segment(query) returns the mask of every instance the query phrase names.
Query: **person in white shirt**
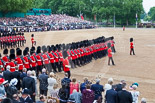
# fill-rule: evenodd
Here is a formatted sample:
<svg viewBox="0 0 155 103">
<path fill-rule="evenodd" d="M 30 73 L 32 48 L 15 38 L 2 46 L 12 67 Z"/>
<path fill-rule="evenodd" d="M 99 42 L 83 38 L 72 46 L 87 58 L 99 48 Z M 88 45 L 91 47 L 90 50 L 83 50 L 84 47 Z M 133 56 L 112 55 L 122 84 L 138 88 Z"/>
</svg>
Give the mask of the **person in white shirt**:
<svg viewBox="0 0 155 103">
<path fill-rule="evenodd" d="M 130 91 L 132 95 L 133 101 L 132 103 L 138 103 L 138 98 L 140 94 L 139 91 L 135 90 L 137 89 L 137 85 L 133 85 L 132 87 L 132 91 Z"/>
<path fill-rule="evenodd" d="M 55 85 L 57 82 L 55 78 L 53 77 L 55 76 L 53 72 L 52 73 L 51 71 L 50 76 L 48 79 L 48 95 L 50 95 L 53 90 L 54 83 Z"/>
<path fill-rule="evenodd" d="M 108 81 L 107 85 L 106 83 L 104 87 L 105 92 L 104 92 L 106 96 L 106 91 L 112 89 L 113 79 L 114 78 L 109 78 Z"/>
</svg>

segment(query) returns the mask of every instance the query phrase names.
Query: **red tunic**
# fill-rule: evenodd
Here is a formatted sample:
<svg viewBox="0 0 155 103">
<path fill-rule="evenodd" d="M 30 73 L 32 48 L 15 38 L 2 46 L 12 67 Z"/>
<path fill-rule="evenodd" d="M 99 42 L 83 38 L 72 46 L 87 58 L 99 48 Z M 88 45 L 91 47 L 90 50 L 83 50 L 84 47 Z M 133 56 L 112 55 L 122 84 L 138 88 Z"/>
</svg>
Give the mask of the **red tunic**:
<svg viewBox="0 0 155 103">
<path fill-rule="evenodd" d="M 17 41 L 20 41 L 20 37 L 18 35 L 17 37 Z"/>
<path fill-rule="evenodd" d="M 23 59 L 24 59 L 23 63 L 25 68 L 28 69 L 30 68 L 28 57 L 24 56 Z"/>
<path fill-rule="evenodd" d="M 10 44 L 11 41 L 9 37 L 7 37 L 7 40 Z"/>
<path fill-rule="evenodd" d="M 44 54 L 42 55 L 44 62 L 44 64 L 49 64 L 49 60 L 46 54 Z"/>
<path fill-rule="evenodd" d="M 23 35 L 22 38 L 23 42 L 25 39 L 25 37 Z"/>
<path fill-rule="evenodd" d="M 68 60 L 72 59 L 71 58 L 71 56 L 69 50 L 67 52 L 68 56 Z"/>
<path fill-rule="evenodd" d="M 61 58 L 59 58 L 61 62 L 63 61 L 63 57 L 62 52 L 58 52 L 58 53 L 60 57 Z"/>
<path fill-rule="evenodd" d="M 23 62 L 21 58 L 19 57 L 18 56 L 15 60 L 17 63 L 17 67 L 18 65 L 19 70 L 23 70 Z"/>
<path fill-rule="evenodd" d="M 19 40 L 21 41 L 22 40 L 22 36 L 19 36 Z"/>
<path fill-rule="evenodd" d="M 108 57 L 112 57 L 112 51 L 109 47 L 108 52 Z"/>
<path fill-rule="evenodd" d="M 29 60 L 31 67 L 36 67 L 36 61 L 33 55 L 30 56 L 30 57 L 32 61 Z"/>
<path fill-rule="evenodd" d="M 55 62 L 59 62 L 59 60 L 58 56 L 56 52 L 54 52 L 54 55 L 57 57 L 54 58 Z"/>
<path fill-rule="evenodd" d="M 133 48 L 133 42 L 130 43 L 130 48 Z"/>
<path fill-rule="evenodd" d="M 54 56 L 50 53 L 49 52 L 50 62 L 50 63 L 54 63 Z"/>
<path fill-rule="evenodd" d="M 5 65 L 6 68 L 9 62 L 9 60 L 7 56 L 4 56 L 2 59 L 6 64 Z"/>
<path fill-rule="evenodd" d="M 0 59 L 0 66 L 2 67 L 1 70 L 2 71 L 4 71 L 4 67 L 2 61 Z"/>
<path fill-rule="evenodd" d="M 18 41 L 17 36 L 14 37 L 14 38 L 15 43 L 16 42 Z"/>
<path fill-rule="evenodd" d="M 77 59 L 78 58 L 78 54 L 76 50 L 76 48 L 74 51 L 75 55 L 75 59 Z"/>
<path fill-rule="evenodd" d="M 80 50 L 78 48 L 77 51 L 78 57 L 81 57 Z"/>
<path fill-rule="evenodd" d="M 13 62 L 11 62 L 7 65 L 10 65 L 10 71 L 13 72 L 15 71 L 15 63 Z"/>
<path fill-rule="evenodd" d="M 38 54 L 39 55 L 36 55 L 38 67 L 39 66 L 43 65 L 42 64 L 42 60 L 40 56 L 40 54 Z"/>
<path fill-rule="evenodd" d="M 76 54 L 74 54 L 73 50 L 71 50 L 71 54 L 72 60 L 76 59 Z"/>
<path fill-rule="evenodd" d="M 34 38 L 32 36 L 31 41 L 33 45 L 34 42 Z"/>
<path fill-rule="evenodd" d="M 84 56 L 84 52 L 82 48 L 80 49 L 81 53 L 81 56 Z"/>
<path fill-rule="evenodd" d="M 69 60 L 67 59 L 63 59 L 63 64 L 64 72 L 70 71 L 71 70 L 67 67 L 65 67 L 65 65 L 69 65 Z"/>
</svg>

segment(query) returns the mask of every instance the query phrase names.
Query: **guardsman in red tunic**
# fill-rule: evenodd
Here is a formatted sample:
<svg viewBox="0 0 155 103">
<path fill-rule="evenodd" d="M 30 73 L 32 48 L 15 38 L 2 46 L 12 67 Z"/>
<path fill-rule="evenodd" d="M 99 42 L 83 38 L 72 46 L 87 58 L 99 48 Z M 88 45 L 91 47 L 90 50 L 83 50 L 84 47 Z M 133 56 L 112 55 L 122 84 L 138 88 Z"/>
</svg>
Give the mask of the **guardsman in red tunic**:
<svg viewBox="0 0 155 103">
<path fill-rule="evenodd" d="M 19 37 L 20 46 L 22 46 L 22 32 L 21 34 L 20 32 Z"/>
<path fill-rule="evenodd" d="M 87 53 L 85 43 L 83 47 L 84 55 L 84 63 L 87 64 Z"/>
<path fill-rule="evenodd" d="M 82 42 L 80 46 L 81 47 L 80 50 L 81 56 L 81 60 L 82 64 L 80 65 L 84 65 L 84 52 L 82 48 Z"/>
<path fill-rule="evenodd" d="M 52 46 L 49 50 L 49 54 L 48 52 L 50 58 L 50 62 L 54 73 L 58 72 L 56 71 L 55 62 L 54 58 L 56 57 L 53 52 L 52 50 Z"/>
<path fill-rule="evenodd" d="M 10 61 L 8 65 L 10 65 L 10 71 L 13 72 L 17 69 L 14 68 L 16 67 L 15 62 L 15 54 L 10 54 L 9 59 L 10 57 Z"/>
<path fill-rule="evenodd" d="M 4 49 L 3 53 L 4 55 L 2 59 L 4 62 L 4 67 L 6 68 L 9 62 L 8 55 L 8 49 Z"/>
<path fill-rule="evenodd" d="M 78 56 L 79 66 L 83 65 L 82 64 L 82 61 L 81 56 L 80 47 L 78 45 L 77 51 L 76 49 Z"/>
<path fill-rule="evenodd" d="M 18 41 L 17 34 L 15 34 L 14 39 L 14 43 L 15 47 L 17 47 Z"/>
<path fill-rule="evenodd" d="M 93 56 L 96 61 L 97 58 L 96 51 L 97 53 L 96 48 L 96 44 L 94 44 L 92 48 L 93 48 Z"/>
<path fill-rule="evenodd" d="M 112 56 L 111 43 L 106 44 L 108 45 L 108 57 L 109 57 L 108 61 L 108 65 L 110 65 L 110 61 L 111 61 L 113 66 L 114 64 L 115 66 Z"/>
<path fill-rule="evenodd" d="M 10 37 L 11 36 L 7 35 L 7 44 L 8 48 L 10 48 L 11 40 L 10 41 Z"/>
<path fill-rule="evenodd" d="M 36 59 L 37 65 L 37 69 L 36 73 L 38 77 L 39 71 L 41 73 L 42 72 L 43 64 L 41 63 L 43 63 L 42 59 L 41 55 L 42 57 L 41 52 L 41 48 L 38 48 L 36 52 L 37 53 L 36 57 L 37 61 Z"/>
<path fill-rule="evenodd" d="M 70 52 L 72 59 L 73 64 L 73 68 L 76 68 L 76 55 L 73 49 L 75 48 L 72 46 Z"/>
<path fill-rule="evenodd" d="M 30 64 L 28 58 L 28 52 L 29 51 L 25 50 L 23 52 L 24 57 L 21 59 L 23 59 L 23 63 L 24 67 L 28 70 L 30 69 Z"/>
<path fill-rule="evenodd" d="M 10 37 L 11 45 L 11 49 L 13 46 L 13 38 L 12 33 Z"/>
<path fill-rule="evenodd" d="M 26 42 L 24 35 L 24 34 L 23 32 L 21 37 L 22 43 L 22 45 L 23 47 Z"/>
<path fill-rule="evenodd" d="M 135 54 L 134 49 L 133 38 L 130 38 L 130 55 L 132 55 L 132 51 L 134 56 Z"/>
<path fill-rule="evenodd" d="M 36 41 L 34 39 L 34 34 L 32 34 L 31 36 L 32 48 L 35 44 L 36 46 Z"/>
<path fill-rule="evenodd" d="M 59 72 L 61 71 L 61 69 L 59 65 L 59 56 L 57 52 L 57 48 L 55 46 L 53 50 L 55 50 L 53 52 L 55 56 L 54 58 L 55 62 L 56 69 L 57 67 Z"/>
<path fill-rule="evenodd" d="M 63 57 L 61 48 L 58 49 L 59 58 L 60 68 L 62 68 L 61 71 L 63 69 L 62 60 L 63 62 Z"/>
<path fill-rule="evenodd" d="M 42 46 L 43 56 L 42 54 L 43 60 L 44 65 L 48 72 L 49 74 L 51 71 L 51 70 L 49 62 L 50 57 L 49 56 L 47 52 L 47 50 L 46 46 Z"/>
<path fill-rule="evenodd" d="M 3 37 L 3 49 L 7 48 L 6 47 L 6 34 L 4 34 Z"/>
<path fill-rule="evenodd" d="M 1 57 L 1 52 L 0 54 L 0 71 L 4 71 L 5 70 L 4 67 L 4 62 Z"/>
<path fill-rule="evenodd" d="M 18 49 L 17 48 L 17 52 L 16 50 L 17 54 L 16 52 L 17 56 L 15 60 L 17 64 L 19 71 L 22 72 L 23 68 L 24 67 L 23 62 L 21 58 L 22 52 L 22 50 Z"/>
<path fill-rule="evenodd" d="M 35 56 L 35 52 L 32 48 L 30 51 L 30 56 L 29 60 L 30 64 L 30 70 L 34 70 L 35 72 L 37 65 L 36 60 L 34 56 Z"/>
<path fill-rule="evenodd" d="M 114 52 L 116 52 L 115 49 L 114 43 L 115 45 L 115 43 L 113 39 L 115 38 L 113 37 L 111 37 L 111 42 L 110 40 L 112 52 L 116 53 Z"/>
<path fill-rule="evenodd" d="M 76 45 L 74 48 L 75 58 L 76 56 L 76 63 L 75 61 L 76 65 L 80 66 L 79 61 L 78 57 L 79 59 L 78 54 L 78 53 L 76 49 Z"/>
<path fill-rule="evenodd" d="M 67 47 L 66 51 L 67 49 L 68 59 L 71 66 L 71 68 L 73 68 L 73 64 L 72 59 L 70 52 L 70 50 L 68 48 L 69 47 Z"/>
<path fill-rule="evenodd" d="M 63 61 L 63 65 L 64 73 L 65 71 L 68 75 L 68 77 L 69 79 L 71 75 L 70 70 L 71 67 L 69 63 L 67 51 L 63 51 L 63 59 L 64 57 Z"/>
<path fill-rule="evenodd" d="M 3 37 L 0 37 L 0 41 L 1 49 L 3 48 Z"/>
<path fill-rule="evenodd" d="M 92 46 L 89 46 L 89 50 L 90 62 L 92 61 L 92 51 L 93 51 L 91 47 Z"/>
<path fill-rule="evenodd" d="M 20 45 L 20 38 L 18 34 L 17 38 L 18 48 Z"/>
</svg>

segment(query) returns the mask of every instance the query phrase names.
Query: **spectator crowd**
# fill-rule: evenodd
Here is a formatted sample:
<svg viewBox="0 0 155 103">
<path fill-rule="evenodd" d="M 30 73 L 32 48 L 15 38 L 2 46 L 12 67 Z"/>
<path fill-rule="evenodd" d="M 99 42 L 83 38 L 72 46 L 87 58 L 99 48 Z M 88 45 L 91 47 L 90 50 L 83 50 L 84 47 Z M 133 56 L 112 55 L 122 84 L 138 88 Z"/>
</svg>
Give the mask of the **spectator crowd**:
<svg viewBox="0 0 155 103">
<path fill-rule="evenodd" d="M 95 28 L 95 24 L 89 21 L 84 20 L 74 17 L 68 16 L 64 14 L 54 14 L 50 15 L 43 15 L 37 16 L 31 15 L 24 18 L 0 18 L 0 31 L 8 31 L 13 32 L 11 31 L 22 32 L 34 32 L 45 31 L 62 30 L 69 30 L 80 29 L 84 29 Z"/>
</svg>

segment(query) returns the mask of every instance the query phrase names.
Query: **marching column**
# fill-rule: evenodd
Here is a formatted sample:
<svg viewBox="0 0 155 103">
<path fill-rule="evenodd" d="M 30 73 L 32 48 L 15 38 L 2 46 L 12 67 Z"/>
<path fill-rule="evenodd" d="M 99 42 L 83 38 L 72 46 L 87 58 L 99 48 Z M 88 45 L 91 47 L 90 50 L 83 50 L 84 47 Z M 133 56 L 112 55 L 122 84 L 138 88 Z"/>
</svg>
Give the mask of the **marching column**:
<svg viewBox="0 0 155 103">
<path fill-rule="evenodd" d="M 43 64 L 43 61 L 41 55 L 41 48 L 38 48 L 36 52 L 38 54 L 36 56 L 37 60 L 36 61 L 38 65 L 37 64 L 36 76 L 38 76 L 39 72 L 42 73 L 43 66 L 42 62 Z"/>
</svg>

